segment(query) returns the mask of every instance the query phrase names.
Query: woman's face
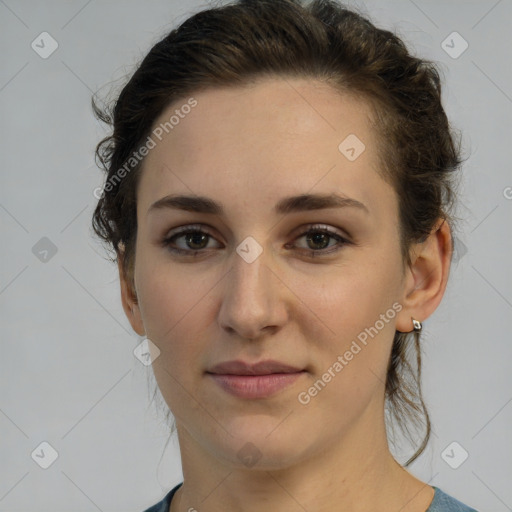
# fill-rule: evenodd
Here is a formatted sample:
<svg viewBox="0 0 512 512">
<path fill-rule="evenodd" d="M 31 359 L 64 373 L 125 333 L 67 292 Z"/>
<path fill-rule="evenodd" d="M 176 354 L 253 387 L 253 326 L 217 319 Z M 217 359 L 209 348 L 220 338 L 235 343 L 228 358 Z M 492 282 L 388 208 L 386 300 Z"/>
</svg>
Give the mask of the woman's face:
<svg viewBox="0 0 512 512">
<path fill-rule="evenodd" d="M 154 124 L 155 129 L 175 116 L 165 129 L 153 131 L 154 146 L 146 157 L 137 196 L 138 227 L 134 276 L 141 326 L 161 353 L 152 364 L 160 390 L 175 417 L 180 434 L 211 455 L 239 465 L 260 456 L 259 467 L 282 468 L 337 444 L 344 437 L 382 427 L 384 389 L 388 360 L 405 286 L 399 241 L 398 205 L 394 189 L 379 175 L 376 145 L 367 105 L 314 80 L 267 79 L 247 87 L 212 89 L 192 95 L 195 101 L 174 103 Z M 249 365 L 269 360 L 298 369 L 292 375 L 263 377 L 212 375 L 215 364 L 241 360 Z M 282 368 L 261 366 L 261 373 L 282 373 Z"/>
</svg>

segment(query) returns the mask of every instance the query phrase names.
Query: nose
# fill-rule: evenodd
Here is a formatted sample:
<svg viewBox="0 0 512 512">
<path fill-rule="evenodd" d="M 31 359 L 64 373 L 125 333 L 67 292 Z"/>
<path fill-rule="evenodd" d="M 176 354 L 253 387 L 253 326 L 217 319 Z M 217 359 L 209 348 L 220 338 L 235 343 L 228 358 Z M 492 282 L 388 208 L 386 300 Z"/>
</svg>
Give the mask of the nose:
<svg viewBox="0 0 512 512">
<path fill-rule="evenodd" d="M 284 295 L 286 288 L 275 271 L 271 267 L 271 263 L 264 252 L 254 261 L 249 263 L 236 253 L 234 255 L 234 261 L 230 270 L 225 276 L 222 300 L 218 318 L 220 326 L 231 335 L 250 340 L 260 338 L 266 334 L 272 334 L 276 332 L 283 326 L 287 319 L 286 302 Z"/>
</svg>

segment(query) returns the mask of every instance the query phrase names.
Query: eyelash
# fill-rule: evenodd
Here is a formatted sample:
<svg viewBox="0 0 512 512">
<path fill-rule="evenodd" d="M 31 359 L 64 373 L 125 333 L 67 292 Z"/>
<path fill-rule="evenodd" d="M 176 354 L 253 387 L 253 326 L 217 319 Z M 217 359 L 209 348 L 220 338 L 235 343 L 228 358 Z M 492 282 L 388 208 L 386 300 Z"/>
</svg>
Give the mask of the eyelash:
<svg viewBox="0 0 512 512">
<path fill-rule="evenodd" d="M 312 225 L 304 232 L 297 236 L 297 239 L 301 238 L 306 235 L 310 235 L 314 233 L 319 233 L 327 235 L 338 242 L 334 249 L 321 249 L 315 250 L 309 249 L 298 249 L 307 253 L 312 258 L 318 256 L 325 256 L 330 255 L 341 250 L 344 246 L 353 243 L 337 233 L 322 225 Z M 184 255 L 193 257 L 203 252 L 208 251 L 208 249 L 192 250 L 187 250 L 170 246 L 174 240 L 188 234 L 202 233 L 211 238 L 215 238 L 201 226 L 197 225 L 190 225 L 179 229 L 179 231 L 165 238 L 162 242 L 162 246 L 166 248 L 170 251 L 178 255 Z M 287 243 L 287 246 L 292 245 Z"/>
</svg>

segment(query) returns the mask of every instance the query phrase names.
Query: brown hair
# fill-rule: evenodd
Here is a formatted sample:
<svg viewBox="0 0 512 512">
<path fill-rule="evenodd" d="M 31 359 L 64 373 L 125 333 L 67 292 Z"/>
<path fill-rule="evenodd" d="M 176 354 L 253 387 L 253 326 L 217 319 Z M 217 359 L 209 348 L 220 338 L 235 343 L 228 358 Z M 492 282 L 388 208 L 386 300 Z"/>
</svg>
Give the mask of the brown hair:
<svg viewBox="0 0 512 512">
<path fill-rule="evenodd" d="M 202 11 L 192 16 L 158 42 L 147 54 L 110 109 L 100 109 L 93 100 L 93 108 L 98 118 L 112 126 L 112 134 L 97 145 L 96 156 L 106 173 L 108 184 L 149 136 L 155 121 L 167 106 L 205 88 L 242 85 L 261 77 L 297 77 L 321 80 L 339 90 L 363 98 L 372 108 L 383 177 L 393 185 L 398 196 L 401 243 L 404 265 L 409 263 L 410 244 L 426 239 L 440 218 L 448 221 L 454 197 L 452 174 L 461 164 L 459 148 L 441 103 L 441 80 L 435 64 L 411 55 L 400 38 L 389 31 L 377 28 L 366 18 L 332 0 L 315 0 L 306 6 L 299 0 L 240 0 L 223 6 Z M 425 431 L 421 443 L 406 465 L 410 464 L 424 451 L 430 436 L 430 420 L 421 392 L 421 354 L 419 333 L 403 333 L 396 331 L 388 367 L 386 386 L 387 411 L 414 444 L 414 440 L 407 425 L 406 419 Z M 137 230 L 136 197 L 141 165 L 139 161 L 113 186 L 105 187 L 93 215 L 93 228 L 96 234 L 114 249 L 129 280 L 132 284 Z M 409 347 L 416 352 L 416 358 L 410 358 Z"/>
</svg>

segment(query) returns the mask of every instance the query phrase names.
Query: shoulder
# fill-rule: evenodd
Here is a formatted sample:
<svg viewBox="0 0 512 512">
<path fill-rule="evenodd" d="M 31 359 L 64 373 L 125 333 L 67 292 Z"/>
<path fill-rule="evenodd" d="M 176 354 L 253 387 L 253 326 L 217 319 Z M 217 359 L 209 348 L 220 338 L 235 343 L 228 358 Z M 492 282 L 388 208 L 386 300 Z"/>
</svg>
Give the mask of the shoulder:
<svg viewBox="0 0 512 512">
<path fill-rule="evenodd" d="M 433 500 L 426 512 L 477 512 L 476 510 L 468 506 L 449 495 L 437 487 L 433 486 L 435 492 Z"/>
<path fill-rule="evenodd" d="M 169 491 L 167 495 L 159 502 L 142 512 L 168 512 L 170 504 L 175 493 L 182 484 L 182 482 Z"/>
</svg>

